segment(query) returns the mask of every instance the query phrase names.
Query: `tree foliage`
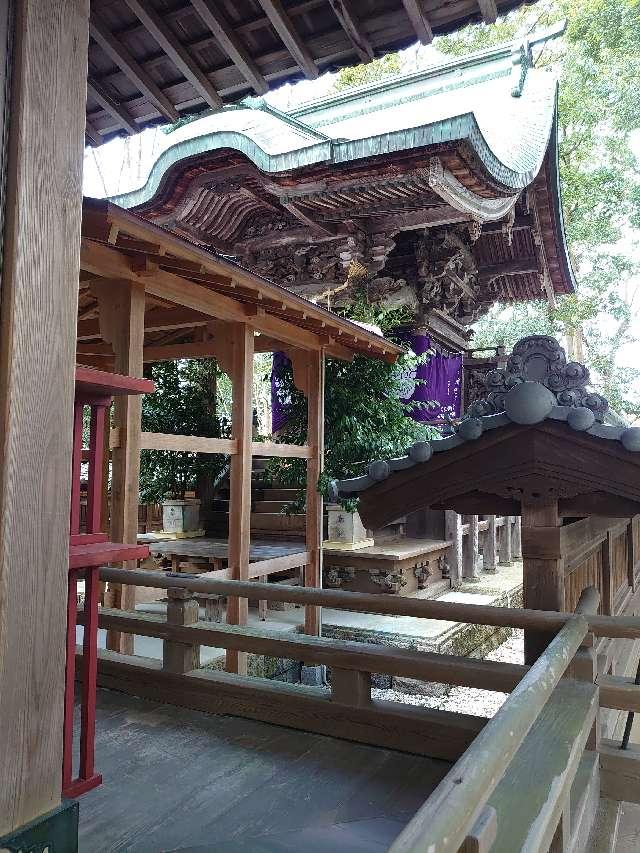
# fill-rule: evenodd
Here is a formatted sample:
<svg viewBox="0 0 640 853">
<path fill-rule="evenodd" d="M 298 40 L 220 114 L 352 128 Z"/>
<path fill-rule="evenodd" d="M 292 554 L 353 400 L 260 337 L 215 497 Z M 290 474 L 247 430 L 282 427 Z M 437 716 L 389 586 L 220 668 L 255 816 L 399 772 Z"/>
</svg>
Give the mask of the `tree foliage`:
<svg viewBox="0 0 640 853">
<path fill-rule="evenodd" d="M 325 372 L 325 475 L 334 478 L 344 478 L 362 474 L 371 460 L 403 454 L 412 443 L 428 435 L 431 429 L 407 417 L 407 406 L 399 400 L 399 372 L 414 362 L 415 356 L 405 355 L 398 365 L 358 356 L 351 362 L 327 358 Z M 291 399 L 289 420 L 281 435 L 282 441 L 305 444 L 307 424 L 306 399 L 294 386 L 291 369 L 284 369 L 281 376 L 283 399 Z M 407 318 L 402 310 L 388 310 L 372 305 L 361 297 L 344 313 L 357 320 L 377 325 L 392 339 L 395 331 Z M 297 460 L 274 460 L 269 469 L 275 478 L 292 486 L 302 486 L 305 482 L 305 464 Z"/>
<path fill-rule="evenodd" d="M 537 66 L 549 66 L 560 77 L 558 123 L 563 211 L 569 249 L 577 280 L 577 293 L 559 299 L 556 311 L 550 311 L 543 303 L 507 309 L 499 305 L 477 327 L 473 345 L 513 341 L 521 330 L 546 332 L 567 339 L 571 356 L 586 360 L 596 386 L 620 412 L 633 416 L 640 414 L 640 371 L 619 364 L 635 341 L 633 329 L 640 269 L 634 244 L 640 221 L 640 175 L 631 143 L 640 123 L 640 92 L 636 67 L 640 52 L 640 18 L 637 5 L 629 0 L 545 0 L 507 16 L 492 27 L 474 27 L 435 41 L 441 52 L 460 55 L 517 37 L 565 17 L 568 26 L 564 38 L 547 43 L 535 58 Z"/>
<path fill-rule="evenodd" d="M 219 373 L 215 360 L 181 360 L 183 361 L 155 363 L 146 374 L 156 382 L 156 393 L 143 397 L 142 410 L 142 431 L 210 437 L 229 437 L 229 421 L 217 415 L 217 381 Z M 185 491 L 195 489 L 199 479 L 204 477 L 215 478 L 225 464 L 225 456 L 164 451 L 147 451 L 141 453 L 140 490 L 142 503 L 160 502 L 166 495 L 181 496 Z"/>
<path fill-rule="evenodd" d="M 367 63 L 341 69 L 336 76 L 334 87 L 336 92 L 374 82 L 393 76 L 399 75 L 402 70 L 402 60 L 399 53 L 391 53 Z"/>
</svg>

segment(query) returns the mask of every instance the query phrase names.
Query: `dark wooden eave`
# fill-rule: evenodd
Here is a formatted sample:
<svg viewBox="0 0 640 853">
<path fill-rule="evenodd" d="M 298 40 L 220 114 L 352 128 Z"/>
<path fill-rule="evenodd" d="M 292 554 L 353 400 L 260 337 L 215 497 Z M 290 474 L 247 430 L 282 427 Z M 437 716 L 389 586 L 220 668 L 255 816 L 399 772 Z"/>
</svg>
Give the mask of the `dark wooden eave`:
<svg viewBox="0 0 640 853">
<path fill-rule="evenodd" d="M 567 516 L 595 515 L 629 517 L 640 512 L 640 453 L 627 451 L 620 441 L 600 438 L 572 430 L 566 423 L 547 420 L 532 426 L 510 424 L 483 434 L 479 439 L 433 455 L 429 461 L 391 473 L 387 479 L 360 492 L 359 512 L 367 528 L 377 529 L 408 513 L 428 507 L 451 509 L 461 513 L 519 515 L 522 502 L 543 504 L 558 498 L 561 515 Z"/>
<path fill-rule="evenodd" d="M 428 11 L 420 0 L 352 0 L 348 3 L 333 0 L 190 0 L 92 0 L 91 6 L 86 136 L 94 146 L 116 135 L 129 134 L 206 110 L 303 78 L 313 79 L 321 72 L 342 68 L 408 46 L 418 40 L 428 44 L 434 34 L 445 34 L 473 22 L 493 22 L 497 16 L 523 4 L 521 0 L 461 0 L 454 4 L 441 0 L 430 1 Z"/>
</svg>

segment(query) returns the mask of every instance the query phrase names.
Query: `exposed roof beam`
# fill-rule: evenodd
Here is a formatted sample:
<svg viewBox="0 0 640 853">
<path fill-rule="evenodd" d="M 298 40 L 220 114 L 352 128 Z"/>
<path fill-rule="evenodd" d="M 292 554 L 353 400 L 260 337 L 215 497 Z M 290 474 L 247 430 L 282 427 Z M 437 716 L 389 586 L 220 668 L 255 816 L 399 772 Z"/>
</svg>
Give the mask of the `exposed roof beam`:
<svg viewBox="0 0 640 853">
<path fill-rule="evenodd" d="M 99 132 L 87 118 L 86 120 L 85 131 L 85 135 L 90 142 L 97 146 L 102 144 L 102 138 Z"/>
<path fill-rule="evenodd" d="M 115 102 L 111 96 L 104 90 L 102 86 L 91 78 L 88 78 L 87 88 L 92 97 L 99 103 L 102 108 L 116 119 L 116 120 L 129 135 L 135 135 L 138 131 L 133 118 L 123 106 Z"/>
<path fill-rule="evenodd" d="M 497 15 L 497 8 L 495 0 L 478 0 L 478 4 L 484 22 L 488 24 L 496 23 Z"/>
<path fill-rule="evenodd" d="M 308 79 L 317 79 L 319 72 L 312 55 L 295 29 L 287 12 L 284 8 L 280 0 L 257 0 L 286 47 Z"/>
<path fill-rule="evenodd" d="M 419 41 L 425 45 L 430 44 L 433 39 L 433 33 L 423 5 L 422 0 L 402 0 L 403 4 Z"/>
<path fill-rule="evenodd" d="M 300 222 L 310 228 L 314 232 L 323 236 L 335 236 L 336 232 L 335 226 L 331 223 L 320 223 L 314 220 L 306 214 L 292 202 L 281 202 L 282 207 L 286 209 Z"/>
<path fill-rule="evenodd" d="M 351 0 L 328 0 L 341 25 L 354 47 L 360 59 L 364 62 L 368 62 L 374 58 L 374 52 L 371 44 L 352 8 Z"/>
<path fill-rule="evenodd" d="M 500 263 L 478 267 L 478 275 L 483 282 L 497 277 L 523 274 L 538 273 L 539 271 L 538 259 L 534 256 L 529 256 Z"/>
<path fill-rule="evenodd" d="M 145 313 L 145 332 L 169 331 L 193 328 L 197 326 L 206 326 L 211 318 L 189 309 L 175 308 L 168 309 L 158 308 L 150 310 Z M 98 319 L 80 319 L 77 326 L 77 341 L 82 341 L 99 337 L 101 333 Z"/>
<path fill-rule="evenodd" d="M 173 123 L 179 119 L 179 113 L 150 76 L 128 52 L 120 39 L 116 38 L 99 15 L 92 9 L 90 20 L 90 35 L 133 84 L 156 106 L 164 117 Z"/>
<path fill-rule="evenodd" d="M 202 97 L 212 108 L 217 109 L 223 105 L 223 101 L 209 79 L 195 61 L 187 49 L 177 38 L 159 14 L 147 3 L 143 3 L 138 0 L 125 0 L 132 12 L 136 15 L 158 44 L 185 77 Z"/>
<path fill-rule="evenodd" d="M 244 77 L 251 85 L 257 94 L 265 94 L 268 90 L 268 83 L 229 23 L 211 0 L 191 0 L 192 5 L 202 20 L 209 29 L 223 50 L 236 66 Z"/>
</svg>

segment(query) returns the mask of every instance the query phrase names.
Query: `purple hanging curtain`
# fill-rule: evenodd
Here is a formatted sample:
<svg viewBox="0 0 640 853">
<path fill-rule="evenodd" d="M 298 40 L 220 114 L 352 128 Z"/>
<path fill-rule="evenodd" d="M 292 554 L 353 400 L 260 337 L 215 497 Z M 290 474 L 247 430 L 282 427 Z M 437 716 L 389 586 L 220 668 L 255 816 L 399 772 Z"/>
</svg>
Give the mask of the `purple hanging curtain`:
<svg viewBox="0 0 640 853">
<path fill-rule="evenodd" d="M 413 407 L 409 414 L 415 421 L 426 422 L 440 420 L 447 416 L 454 418 L 460 417 L 461 409 L 462 374 L 462 354 L 446 355 L 436 350 L 425 363 L 420 363 L 401 379 L 407 383 L 407 396 L 401 400 L 406 403 L 418 402 L 422 403 L 433 402 L 437 405 L 431 407 Z M 415 355 L 420 356 L 432 349 L 431 339 L 427 335 L 411 334 L 406 336 L 405 341 Z M 415 379 L 425 380 L 414 386 Z"/>
<path fill-rule="evenodd" d="M 284 369 L 290 366 L 290 361 L 284 353 L 276 351 L 273 355 L 272 369 L 270 378 L 271 382 L 272 434 L 279 432 L 287 423 L 289 415 L 289 405 L 291 401 L 289 396 L 280 378 Z"/>
</svg>

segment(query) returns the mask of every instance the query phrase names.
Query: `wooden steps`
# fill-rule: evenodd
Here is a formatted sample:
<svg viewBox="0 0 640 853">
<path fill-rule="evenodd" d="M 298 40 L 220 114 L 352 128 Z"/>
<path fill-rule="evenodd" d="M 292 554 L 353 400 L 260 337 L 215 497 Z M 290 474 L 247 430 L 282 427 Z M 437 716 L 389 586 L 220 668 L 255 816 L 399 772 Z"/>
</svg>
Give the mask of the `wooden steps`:
<svg viewBox="0 0 640 853">
<path fill-rule="evenodd" d="M 598 710 L 598 691 L 593 684 L 568 680 L 560 682 L 513 759 L 510 766 L 488 801 L 497 812 L 497 837 L 491 849 L 491 853 L 535 853 L 548 849 L 553 839 L 557 824 L 564 810 L 567 818 L 574 779 L 579 780 L 578 771 L 584 753 L 585 745 Z M 522 796 L 522 790 L 527 790 L 527 796 Z M 570 831 L 568 821 L 566 827 L 567 835 Z"/>
</svg>

